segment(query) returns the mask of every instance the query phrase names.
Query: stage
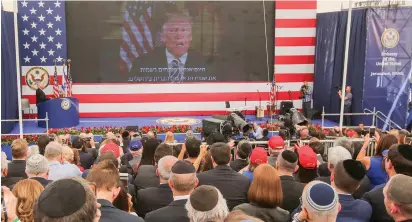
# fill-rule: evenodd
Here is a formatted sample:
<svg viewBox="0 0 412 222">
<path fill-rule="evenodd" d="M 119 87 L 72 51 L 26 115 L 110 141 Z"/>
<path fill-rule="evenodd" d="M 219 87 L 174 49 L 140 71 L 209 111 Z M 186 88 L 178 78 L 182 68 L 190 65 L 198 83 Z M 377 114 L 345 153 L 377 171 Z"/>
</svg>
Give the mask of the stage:
<svg viewBox="0 0 412 222">
<path fill-rule="evenodd" d="M 119 118 L 81 118 L 80 123 L 76 128 L 99 127 L 112 126 L 110 127 L 140 126 L 138 127 L 147 126 L 156 126 L 189 125 L 193 128 L 202 127 L 202 120 L 206 118 L 210 118 L 213 116 L 184 116 L 180 117 L 141 117 Z M 23 121 L 23 134 L 35 134 L 44 133 L 46 129 L 38 127 L 36 121 Z M 267 117 L 258 119 L 253 115 L 246 115 L 246 119 L 250 122 L 264 123 L 271 120 Z M 329 127 L 338 126 L 338 123 L 333 122 L 329 120 L 325 119 L 324 126 Z M 15 128 L 9 134 L 19 134 L 19 126 L 16 122 Z M 321 124 L 321 119 L 317 120 L 312 120 L 312 124 Z"/>
</svg>

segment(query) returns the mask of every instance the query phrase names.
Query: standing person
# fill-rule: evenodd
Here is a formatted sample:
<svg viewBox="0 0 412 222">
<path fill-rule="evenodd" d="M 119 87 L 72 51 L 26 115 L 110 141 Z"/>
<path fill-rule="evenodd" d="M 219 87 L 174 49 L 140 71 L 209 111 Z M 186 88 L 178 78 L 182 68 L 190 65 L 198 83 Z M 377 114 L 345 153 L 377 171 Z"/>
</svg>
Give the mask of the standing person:
<svg viewBox="0 0 412 222">
<path fill-rule="evenodd" d="M 307 81 L 304 81 L 304 83 L 301 87 L 300 91 L 301 93 L 302 103 L 303 115 L 307 118 L 309 118 L 309 113 L 311 109 L 312 97 L 312 89 L 309 85 Z"/>
<path fill-rule="evenodd" d="M 351 113 L 352 98 L 351 87 L 352 86 L 347 86 L 345 90 L 346 92 L 344 100 L 344 113 Z M 343 125 L 346 126 L 351 126 L 351 118 L 349 115 L 345 115 L 344 118 Z M 342 99 L 342 93 L 340 89 L 338 92 L 339 97 Z"/>
</svg>

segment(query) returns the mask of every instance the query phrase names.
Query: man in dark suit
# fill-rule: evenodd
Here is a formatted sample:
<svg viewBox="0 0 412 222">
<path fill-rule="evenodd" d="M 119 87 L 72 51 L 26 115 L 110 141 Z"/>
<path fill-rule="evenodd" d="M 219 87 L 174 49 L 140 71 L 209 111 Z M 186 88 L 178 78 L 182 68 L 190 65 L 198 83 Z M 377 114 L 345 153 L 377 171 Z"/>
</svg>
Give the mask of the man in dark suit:
<svg viewBox="0 0 412 222">
<path fill-rule="evenodd" d="M 299 206 L 300 202 L 300 198 L 302 194 L 305 185 L 295 180 L 293 173 L 297 171 L 298 167 L 298 157 L 296 153 L 292 151 L 288 150 L 284 150 L 283 152 L 279 154 L 276 163 L 276 168 L 280 176 L 282 186 L 283 198 L 282 203 L 280 207 L 283 209 L 287 210 L 291 213 Z"/>
<path fill-rule="evenodd" d="M 158 48 L 151 52 L 137 59 L 133 62 L 128 81 L 137 82 L 191 82 L 200 81 L 207 76 L 208 71 L 206 67 L 206 58 L 199 53 L 189 48 L 192 40 L 192 19 L 187 15 L 169 15 L 162 28 L 162 40 L 165 44 L 165 48 Z"/>
<path fill-rule="evenodd" d="M 178 160 L 175 156 L 165 156 L 159 160 L 158 164 L 157 173 L 159 175 L 160 183 L 158 187 L 152 187 L 140 190 L 137 192 L 137 196 L 136 212 L 141 217 L 145 218 L 146 214 L 150 212 L 166 206 L 170 204 L 173 200 L 173 194 L 168 184 L 168 179 L 170 178 L 171 170 L 173 166 Z"/>
<path fill-rule="evenodd" d="M 27 178 L 27 176 L 25 172 L 28 147 L 28 143 L 20 139 L 19 139 L 12 141 L 11 150 L 13 159 L 12 161 L 8 163 L 8 170 L 7 177 L 22 177 Z"/>
<path fill-rule="evenodd" d="M 148 222 L 161 222 L 165 221 L 172 222 L 190 222 L 185 205 L 190 195 L 198 184 L 199 182 L 196 176 L 196 171 L 192 164 L 187 161 L 181 160 L 176 162 L 173 166 L 171 170 L 172 172 L 170 177 L 168 183 L 173 193 L 173 197 L 174 201 L 167 206 L 156 210 L 146 214 L 145 221 Z"/>
<path fill-rule="evenodd" d="M 248 203 L 247 194 L 249 187 L 250 183 L 248 178 L 238 173 L 228 166 L 231 158 L 231 150 L 228 144 L 220 142 L 213 144 L 210 149 L 214 169 L 206 172 L 200 173 L 198 176 L 200 185 L 211 185 L 216 187 L 222 194 L 227 201 L 227 203 L 229 210 L 232 210 L 234 207 L 243 203 Z"/>
<path fill-rule="evenodd" d="M 408 145 L 397 145 L 397 146 L 383 152 L 385 159 L 385 170 L 390 178 L 398 174 L 404 174 L 402 175 L 412 176 L 412 146 Z M 365 194 L 362 199 L 371 204 L 373 210 L 372 213 L 371 220 L 369 221 L 376 222 L 390 222 L 394 221 L 393 218 L 388 215 L 385 208 L 383 190 L 386 184 L 381 184 Z"/>
<path fill-rule="evenodd" d="M 359 199 L 355 200 L 351 194 L 357 190 L 360 185 L 361 180 L 365 177 L 366 173 L 366 169 L 363 164 L 359 161 L 348 159 L 339 162 L 335 165 L 334 169 L 331 173 L 331 185 L 338 193 L 340 203 L 342 207 L 338 214 L 336 222 L 356 221 L 357 222 L 369 222 L 372 213 L 372 209 L 371 205 L 367 202 Z"/>
<path fill-rule="evenodd" d="M 36 92 L 36 105 L 37 105 L 42 102 L 46 101 L 49 99 L 46 96 L 46 95 L 41 88 L 41 84 L 40 80 L 37 80 L 36 78 L 36 83 L 37 87 Z"/>
<path fill-rule="evenodd" d="M 252 147 L 250 143 L 246 140 L 240 140 L 237 146 L 237 154 L 236 152 L 237 157 L 236 160 L 235 160 L 230 163 L 230 167 L 235 171 L 238 172 L 247 166 L 248 166 L 249 162 L 249 160 L 248 159 L 252 150 Z"/>
</svg>

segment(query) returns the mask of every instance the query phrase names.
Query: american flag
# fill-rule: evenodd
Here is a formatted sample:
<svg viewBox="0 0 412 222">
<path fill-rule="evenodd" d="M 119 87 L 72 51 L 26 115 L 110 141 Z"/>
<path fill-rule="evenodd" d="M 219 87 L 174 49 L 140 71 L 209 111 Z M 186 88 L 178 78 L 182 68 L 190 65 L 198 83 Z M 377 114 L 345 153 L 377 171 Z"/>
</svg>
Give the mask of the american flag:
<svg viewBox="0 0 412 222">
<path fill-rule="evenodd" d="M 54 76 L 53 89 L 53 93 L 55 98 L 58 98 L 59 96 L 59 88 L 58 79 L 57 70 L 57 66 L 55 66 Z"/>
<path fill-rule="evenodd" d="M 68 60 L 67 69 L 67 95 L 65 96 L 70 97 L 72 96 L 72 84 L 71 69 L 71 64 L 70 59 Z"/>
<path fill-rule="evenodd" d="M 125 74 L 129 72 L 131 68 L 133 61 L 137 58 L 153 50 L 153 41 L 150 24 L 152 9 L 151 3 L 147 1 L 132 1 L 127 3 L 124 14 L 124 18 L 122 30 L 122 38 L 120 50 L 120 67 L 121 73 Z"/>
<path fill-rule="evenodd" d="M 275 105 L 276 99 L 276 91 L 275 86 L 276 88 L 275 79 L 275 75 L 273 75 L 273 79 L 271 84 L 270 95 L 270 105 Z"/>
</svg>

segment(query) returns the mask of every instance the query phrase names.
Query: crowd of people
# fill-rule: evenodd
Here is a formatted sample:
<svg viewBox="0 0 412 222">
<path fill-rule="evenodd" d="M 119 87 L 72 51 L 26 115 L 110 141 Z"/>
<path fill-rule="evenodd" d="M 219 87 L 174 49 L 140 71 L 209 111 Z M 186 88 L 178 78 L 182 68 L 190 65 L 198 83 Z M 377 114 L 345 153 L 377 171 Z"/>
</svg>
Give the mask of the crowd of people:
<svg viewBox="0 0 412 222">
<path fill-rule="evenodd" d="M 96 143 L 90 135 L 83 134 L 73 137 L 40 136 L 36 145 L 29 146 L 25 140 L 17 139 L 11 144 L 12 160 L 8 160 L 2 152 L 1 166 L 2 200 L 2 221 L 22 222 L 83 221 L 107 221 L 186 222 L 238 222 L 242 221 L 267 222 L 323 222 L 412 221 L 412 146 L 405 143 L 404 133 L 394 131 L 386 133 L 377 130 L 374 137 L 376 145 L 373 157 L 367 155 L 371 138 L 365 134 L 363 144 L 354 143 L 347 137 L 337 138 L 333 147 L 327 149 L 319 140 L 318 135 L 313 135 L 306 129 L 301 129 L 298 135 L 310 140 L 308 146 L 298 143 L 288 147 L 281 135 L 268 138 L 265 130 L 262 137 L 268 143 L 264 145 L 256 145 L 247 140 L 227 141 L 221 133 L 212 133 L 203 143 L 189 131 L 183 144 L 176 144 L 173 133 L 169 132 L 165 141 L 160 141 L 153 132 L 143 135 L 126 131 L 119 135 L 107 134 L 101 143 Z"/>
</svg>

